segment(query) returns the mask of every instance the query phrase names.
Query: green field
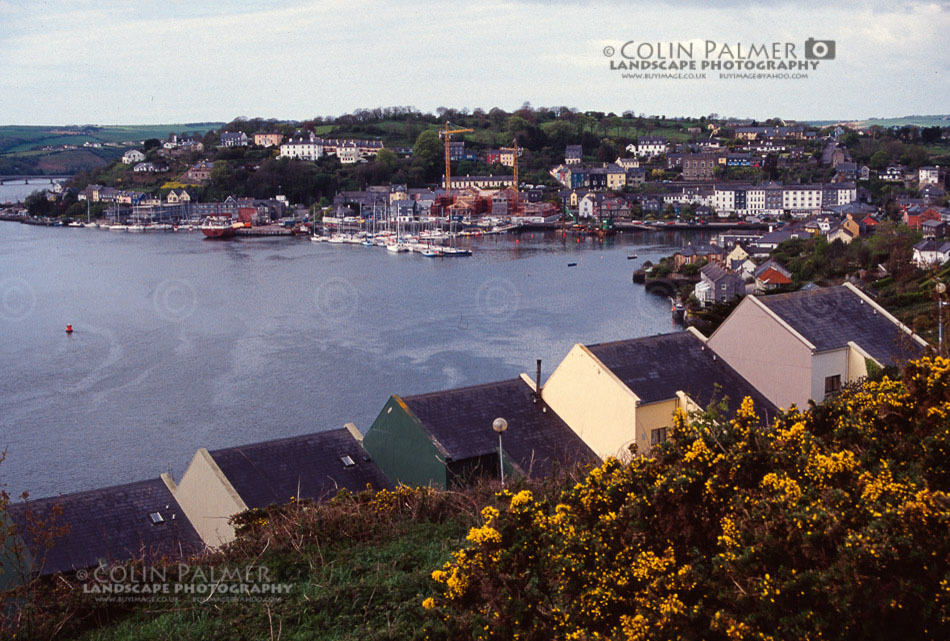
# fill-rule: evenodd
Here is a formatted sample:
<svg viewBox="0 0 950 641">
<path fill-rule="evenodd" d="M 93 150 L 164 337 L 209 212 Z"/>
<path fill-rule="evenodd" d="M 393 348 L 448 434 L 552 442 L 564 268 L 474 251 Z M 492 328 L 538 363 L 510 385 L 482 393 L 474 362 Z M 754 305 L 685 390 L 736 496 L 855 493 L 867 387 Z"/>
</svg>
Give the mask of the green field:
<svg viewBox="0 0 950 641">
<path fill-rule="evenodd" d="M 224 123 L 182 123 L 184 124 L 101 126 L 18 126 L 14 125 L 0 126 L 0 153 L 6 154 L 22 152 L 45 146 L 80 145 L 86 142 L 115 143 L 126 141 L 140 141 L 150 138 L 165 139 L 172 133 L 195 132 L 201 134 L 220 127 Z"/>
<path fill-rule="evenodd" d="M 816 126 L 828 126 L 838 124 L 847 124 L 862 129 L 866 129 L 876 125 L 885 128 L 909 126 L 923 127 L 950 127 L 950 115 L 924 115 L 922 116 L 910 116 L 891 118 L 871 118 L 863 120 L 843 120 L 805 121 Z"/>
</svg>

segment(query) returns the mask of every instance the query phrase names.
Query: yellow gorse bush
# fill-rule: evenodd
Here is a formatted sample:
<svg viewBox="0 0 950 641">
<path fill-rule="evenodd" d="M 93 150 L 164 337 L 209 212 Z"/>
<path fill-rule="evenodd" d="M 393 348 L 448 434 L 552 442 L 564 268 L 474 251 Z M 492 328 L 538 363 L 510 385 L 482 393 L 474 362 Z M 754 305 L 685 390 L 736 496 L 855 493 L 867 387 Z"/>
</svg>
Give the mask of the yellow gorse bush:
<svg viewBox="0 0 950 641">
<path fill-rule="evenodd" d="M 852 388 L 803 413 L 794 408 L 764 426 L 746 398 L 730 420 L 715 412 L 674 415 L 669 439 L 648 456 L 635 456 L 628 464 L 609 458 L 553 501 L 539 500 L 528 491 L 499 494 L 500 508 L 485 508 L 482 527 L 471 528 L 464 548 L 432 576 L 439 590 L 425 600 L 425 608 L 438 622 L 444 638 L 515 639 L 832 639 L 950 638 L 950 423 L 950 363 L 944 358 L 923 358 L 908 365 L 900 381 L 887 378 Z"/>
</svg>

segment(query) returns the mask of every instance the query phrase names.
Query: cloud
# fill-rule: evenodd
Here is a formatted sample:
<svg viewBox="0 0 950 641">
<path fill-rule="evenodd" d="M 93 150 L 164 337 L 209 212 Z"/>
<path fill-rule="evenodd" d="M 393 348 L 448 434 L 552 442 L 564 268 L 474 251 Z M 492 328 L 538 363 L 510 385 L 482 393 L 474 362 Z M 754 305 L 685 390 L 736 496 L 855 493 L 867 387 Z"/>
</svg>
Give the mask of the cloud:
<svg viewBox="0 0 950 641">
<path fill-rule="evenodd" d="M 238 114 L 302 118 L 380 105 L 411 104 L 428 111 L 439 106 L 476 107 L 565 104 L 590 109 L 676 114 L 716 112 L 741 115 L 825 118 L 942 111 L 948 103 L 947 2 L 918 2 L 897 6 L 879 1 L 826 3 L 813 0 L 726 2 L 711 6 L 697 1 L 577 3 L 531 1 L 428 4 L 403 0 L 382 4 L 356 0 L 259 4 L 250 0 L 198 3 L 169 0 L 163 4 L 68 0 L 52 12 L 42 3 L 1 1 L 0 62 L 5 70 L 0 79 L 0 122 L 37 123 L 76 122 L 144 122 L 227 119 Z M 837 39 L 839 56 L 806 81 L 797 83 L 627 82 L 610 72 L 601 50 L 609 43 L 706 39 L 728 42 L 804 41 L 808 37 Z M 908 93 L 909 84 L 926 76 L 922 88 Z"/>
</svg>

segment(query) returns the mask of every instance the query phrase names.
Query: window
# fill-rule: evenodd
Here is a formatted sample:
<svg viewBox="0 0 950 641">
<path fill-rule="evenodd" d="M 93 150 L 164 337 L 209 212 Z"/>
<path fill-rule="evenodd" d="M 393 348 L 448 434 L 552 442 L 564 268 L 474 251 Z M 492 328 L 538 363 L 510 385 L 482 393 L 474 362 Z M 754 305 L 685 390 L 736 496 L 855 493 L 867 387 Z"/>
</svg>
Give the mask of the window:
<svg viewBox="0 0 950 641">
<path fill-rule="evenodd" d="M 833 375 L 825 378 L 825 395 L 833 394 L 841 390 L 841 375 Z"/>
<path fill-rule="evenodd" d="M 656 445 L 667 439 L 667 428 L 651 429 L 651 445 Z"/>
<path fill-rule="evenodd" d="M 348 455 L 341 456 L 341 461 L 346 469 L 355 465 L 355 461 Z"/>
</svg>

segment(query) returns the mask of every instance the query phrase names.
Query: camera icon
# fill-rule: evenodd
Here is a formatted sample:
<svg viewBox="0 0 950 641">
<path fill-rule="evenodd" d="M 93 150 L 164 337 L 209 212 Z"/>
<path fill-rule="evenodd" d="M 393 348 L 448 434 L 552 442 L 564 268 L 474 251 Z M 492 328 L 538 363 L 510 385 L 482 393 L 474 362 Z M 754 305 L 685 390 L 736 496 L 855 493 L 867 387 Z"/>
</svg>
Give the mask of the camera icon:
<svg viewBox="0 0 950 641">
<path fill-rule="evenodd" d="M 804 52 L 805 59 L 824 60 L 830 60 L 835 59 L 836 53 L 836 44 L 834 40 L 817 40 L 813 38 L 809 38 L 805 43 Z"/>
</svg>

